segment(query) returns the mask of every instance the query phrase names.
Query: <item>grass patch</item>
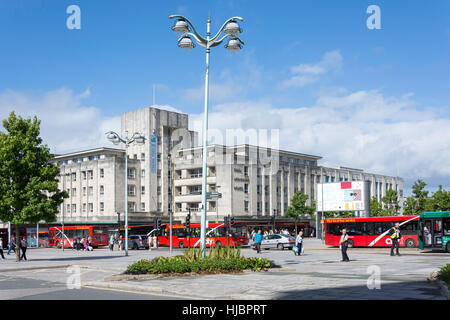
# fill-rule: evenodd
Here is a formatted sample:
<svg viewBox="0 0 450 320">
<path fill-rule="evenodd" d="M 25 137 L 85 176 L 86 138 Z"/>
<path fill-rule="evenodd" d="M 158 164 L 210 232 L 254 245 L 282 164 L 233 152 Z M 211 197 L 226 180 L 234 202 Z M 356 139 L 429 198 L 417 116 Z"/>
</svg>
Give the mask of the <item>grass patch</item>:
<svg viewBox="0 0 450 320">
<path fill-rule="evenodd" d="M 437 278 L 445 282 L 449 288 L 450 290 L 450 264 L 446 264 L 440 269 L 437 275 Z"/>
<path fill-rule="evenodd" d="M 131 265 L 127 269 L 126 274 L 175 274 L 196 273 L 205 274 L 242 272 L 244 270 L 251 270 L 256 271 L 267 270 L 275 265 L 270 260 L 262 258 L 248 258 L 240 256 L 240 249 L 233 247 L 218 247 L 210 249 L 208 255 L 204 258 L 201 257 L 201 252 L 199 248 L 186 249 L 183 255 L 179 255 L 171 257 L 158 257 L 151 260 L 147 260 L 143 259 Z"/>
</svg>

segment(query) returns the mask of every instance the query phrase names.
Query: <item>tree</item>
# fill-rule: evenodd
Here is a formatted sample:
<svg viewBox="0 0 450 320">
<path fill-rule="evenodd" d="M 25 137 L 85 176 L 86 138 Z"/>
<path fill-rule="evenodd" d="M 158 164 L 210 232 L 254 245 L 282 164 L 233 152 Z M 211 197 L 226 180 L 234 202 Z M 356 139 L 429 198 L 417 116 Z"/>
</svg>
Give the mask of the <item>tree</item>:
<svg viewBox="0 0 450 320">
<path fill-rule="evenodd" d="M 300 191 L 299 191 L 297 192 L 296 192 L 291 200 L 291 204 L 286 211 L 285 216 L 290 218 L 294 221 L 296 233 L 297 233 L 297 222 L 301 220 L 301 216 L 313 214 L 315 211 L 315 205 L 313 206 L 308 206 L 307 207 L 306 202 L 308 199 L 308 195 L 304 194 Z"/>
<path fill-rule="evenodd" d="M 412 197 L 408 197 L 406 200 L 405 206 L 404 209 L 404 215 L 416 215 L 420 214 L 421 211 L 419 209 L 419 202 L 416 198 Z"/>
<path fill-rule="evenodd" d="M 419 179 L 413 184 L 412 188 L 412 192 L 414 196 L 414 203 L 411 199 L 410 201 L 411 205 L 414 205 L 415 214 L 419 214 L 421 212 L 426 211 L 426 207 L 429 202 L 429 191 L 424 190 L 424 189 L 427 184 L 423 181 Z"/>
<path fill-rule="evenodd" d="M 430 200 L 426 205 L 426 211 L 450 211 L 450 191 L 447 191 L 443 189 L 442 185 L 440 185 L 438 191 L 435 192 Z"/>
<path fill-rule="evenodd" d="M 385 206 L 384 209 L 386 212 L 388 216 L 394 216 L 399 214 L 399 211 L 400 207 L 398 198 L 397 191 L 392 189 L 390 189 L 386 191 L 386 195 L 382 198 L 382 202 L 383 202 Z"/>
<path fill-rule="evenodd" d="M 387 214 L 387 213 L 383 208 L 382 204 L 378 202 L 377 198 L 376 197 L 372 197 L 372 198 L 370 201 L 370 216 L 373 217 L 382 216 L 386 216 Z"/>
<path fill-rule="evenodd" d="M 36 117 L 25 119 L 11 112 L 9 118 L 3 121 L 3 126 L 6 132 L 0 132 L 0 220 L 12 222 L 15 226 L 16 245 L 19 249 L 20 236 L 19 229 L 20 225 L 29 223 L 34 224 L 42 220 L 49 222 L 55 221 L 59 205 L 63 202 L 63 198 L 69 197 L 66 192 L 58 190 L 58 181 L 59 167 L 49 163 L 53 156 L 47 146 L 42 144 L 42 140 L 39 136 L 40 132 L 40 122 Z M 20 261 L 20 250 L 16 250 L 16 261 Z"/>
</svg>

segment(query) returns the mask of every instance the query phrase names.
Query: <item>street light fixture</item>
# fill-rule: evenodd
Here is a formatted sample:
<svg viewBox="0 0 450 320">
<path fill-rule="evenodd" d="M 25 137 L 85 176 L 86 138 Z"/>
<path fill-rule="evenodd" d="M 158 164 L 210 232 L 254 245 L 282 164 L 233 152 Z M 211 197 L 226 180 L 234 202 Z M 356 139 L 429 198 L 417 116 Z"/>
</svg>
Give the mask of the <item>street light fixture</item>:
<svg viewBox="0 0 450 320">
<path fill-rule="evenodd" d="M 236 52 L 241 49 L 243 43 L 237 36 L 242 31 L 237 21 L 245 21 L 240 17 L 232 17 L 226 21 L 215 35 L 211 37 L 210 27 L 211 23 L 210 19 L 207 20 L 207 30 L 206 37 L 202 37 L 196 30 L 192 23 L 186 17 L 179 15 L 171 15 L 168 19 L 177 19 L 171 30 L 179 33 L 183 32 L 178 41 L 178 46 L 185 50 L 189 50 L 195 47 L 193 39 L 200 45 L 206 48 L 206 63 L 205 86 L 204 109 L 203 134 L 203 158 L 202 181 L 202 205 L 201 228 L 201 246 L 202 256 L 205 257 L 206 249 L 206 197 L 207 175 L 207 142 L 208 120 L 209 79 L 209 64 L 210 48 L 220 45 L 226 38 L 230 39 L 224 47 L 232 52 Z M 225 35 L 219 39 L 223 31 Z"/>
<path fill-rule="evenodd" d="M 125 157 L 125 204 L 124 202 L 125 214 L 125 256 L 128 256 L 128 146 L 133 143 L 135 143 L 142 146 L 145 142 L 145 137 L 136 131 L 130 139 L 128 136 L 128 131 L 126 131 L 125 137 L 120 137 L 120 135 L 112 131 L 106 133 L 108 141 L 110 141 L 116 145 L 123 143 L 125 144 L 125 152 L 126 150 Z"/>
</svg>

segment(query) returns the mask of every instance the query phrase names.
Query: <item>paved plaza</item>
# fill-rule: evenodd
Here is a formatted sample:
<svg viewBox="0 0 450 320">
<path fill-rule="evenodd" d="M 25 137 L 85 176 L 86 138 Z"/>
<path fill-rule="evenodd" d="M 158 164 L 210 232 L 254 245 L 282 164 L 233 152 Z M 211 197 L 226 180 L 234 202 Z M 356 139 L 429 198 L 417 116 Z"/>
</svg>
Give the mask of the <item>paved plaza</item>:
<svg viewBox="0 0 450 320">
<path fill-rule="evenodd" d="M 409 299 L 438 300 L 444 299 L 438 287 L 428 281 L 428 275 L 450 261 L 450 255 L 446 253 L 421 251 L 417 249 L 401 249 L 402 256 L 389 257 L 389 248 L 355 248 L 348 251 L 351 262 L 340 262 L 340 253 L 338 249 L 325 246 L 319 239 L 305 239 L 305 255 L 295 256 L 291 251 L 266 250 L 259 255 L 251 248 L 242 248 L 242 254 L 249 257 L 260 256 L 273 260 L 279 267 L 266 272 L 256 272 L 248 271 L 236 274 L 200 275 L 192 275 L 179 277 L 147 278 L 133 280 L 129 277 L 118 281 L 117 275 L 123 273 L 128 265 L 140 259 L 150 259 L 157 256 L 170 256 L 168 247 L 150 251 L 144 250 L 129 250 L 129 256 L 125 257 L 123 251 L 111 251 L 102 248 L 90 252 L 54 249 L 31 249 L 27 251 L 28 261 L 17 263 L 13 254 L 0 264 L 0 299 L 19 299 L 25 297 L 34 298 L 57 299 L 61 297 L 57 292 L 64 292 L 68 299 L 82 299 L 91 295 L 99 299 L 114 299 L 114 291 L 128 292 L 128 299 L 134 299 L 133 293 L 140 294 L 137 299 L 240 299 L 297 299 L 301 300 L 318 299 Z M 77 274 L 81 288 L 71 289 L 77 282 Z M 175 248 L 173 255 L 182 254 L 181 250 Z"/>
</svg>

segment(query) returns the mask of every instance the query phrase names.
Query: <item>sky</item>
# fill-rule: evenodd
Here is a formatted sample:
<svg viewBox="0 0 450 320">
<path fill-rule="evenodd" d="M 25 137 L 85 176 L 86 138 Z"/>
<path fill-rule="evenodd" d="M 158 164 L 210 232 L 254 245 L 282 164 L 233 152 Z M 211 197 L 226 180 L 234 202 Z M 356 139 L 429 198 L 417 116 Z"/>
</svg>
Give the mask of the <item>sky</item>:
<svg viewBox="0 0 450 320">
<path fill-rule="evenodd" d="M 411 186 L 418 178 L 427 182 L 430 191 L 441 185 L 450 190 L 450 2 L 445 0 L 423 1 L 370 1 L 358 0 L 274 1 L 228 0 L 164 1 L 136 0 L 107 2 L 99 0 L 0 0 L 0 119 L 5 119 L 12 110 L 24 117 L 36 115 L 42 120 L 41 135 L 55 154 L 109 145 L 105 138 L 105 131 L 120 129 L 120 114 L 152 105 L 189 114 L 191 129 L 202 131 L 205 66 L 205 49 L 198 45 L 188 54 L 177 47 L 178 36 L 171 30 L 174 21 L 167 19 L 172 14 L 181 14 L 190 20 L 200 34 L 206 35 L 206 19 L 211 18 L 211 30 L 214 35 L 228 18 L 241 15 L 243 50 L 232 55 L 221 45 L 211 49 L 209 127 L 213 133 L 232 129 L 277 131 L 280 149 L 322 156 L 321 165 L 359 168 L 371 173 L 399 176 L 405 179 L 405 193 L 409 195 Z M 380 7 L 381 29 L 369 29 L 366 22 L 373 14 L 366 11 L 371 4 Z M 80 9 L 80 29 L 68 29 L 67 22 L 73 13 L 67 8 L 76 4 Z"/>
</svg>

